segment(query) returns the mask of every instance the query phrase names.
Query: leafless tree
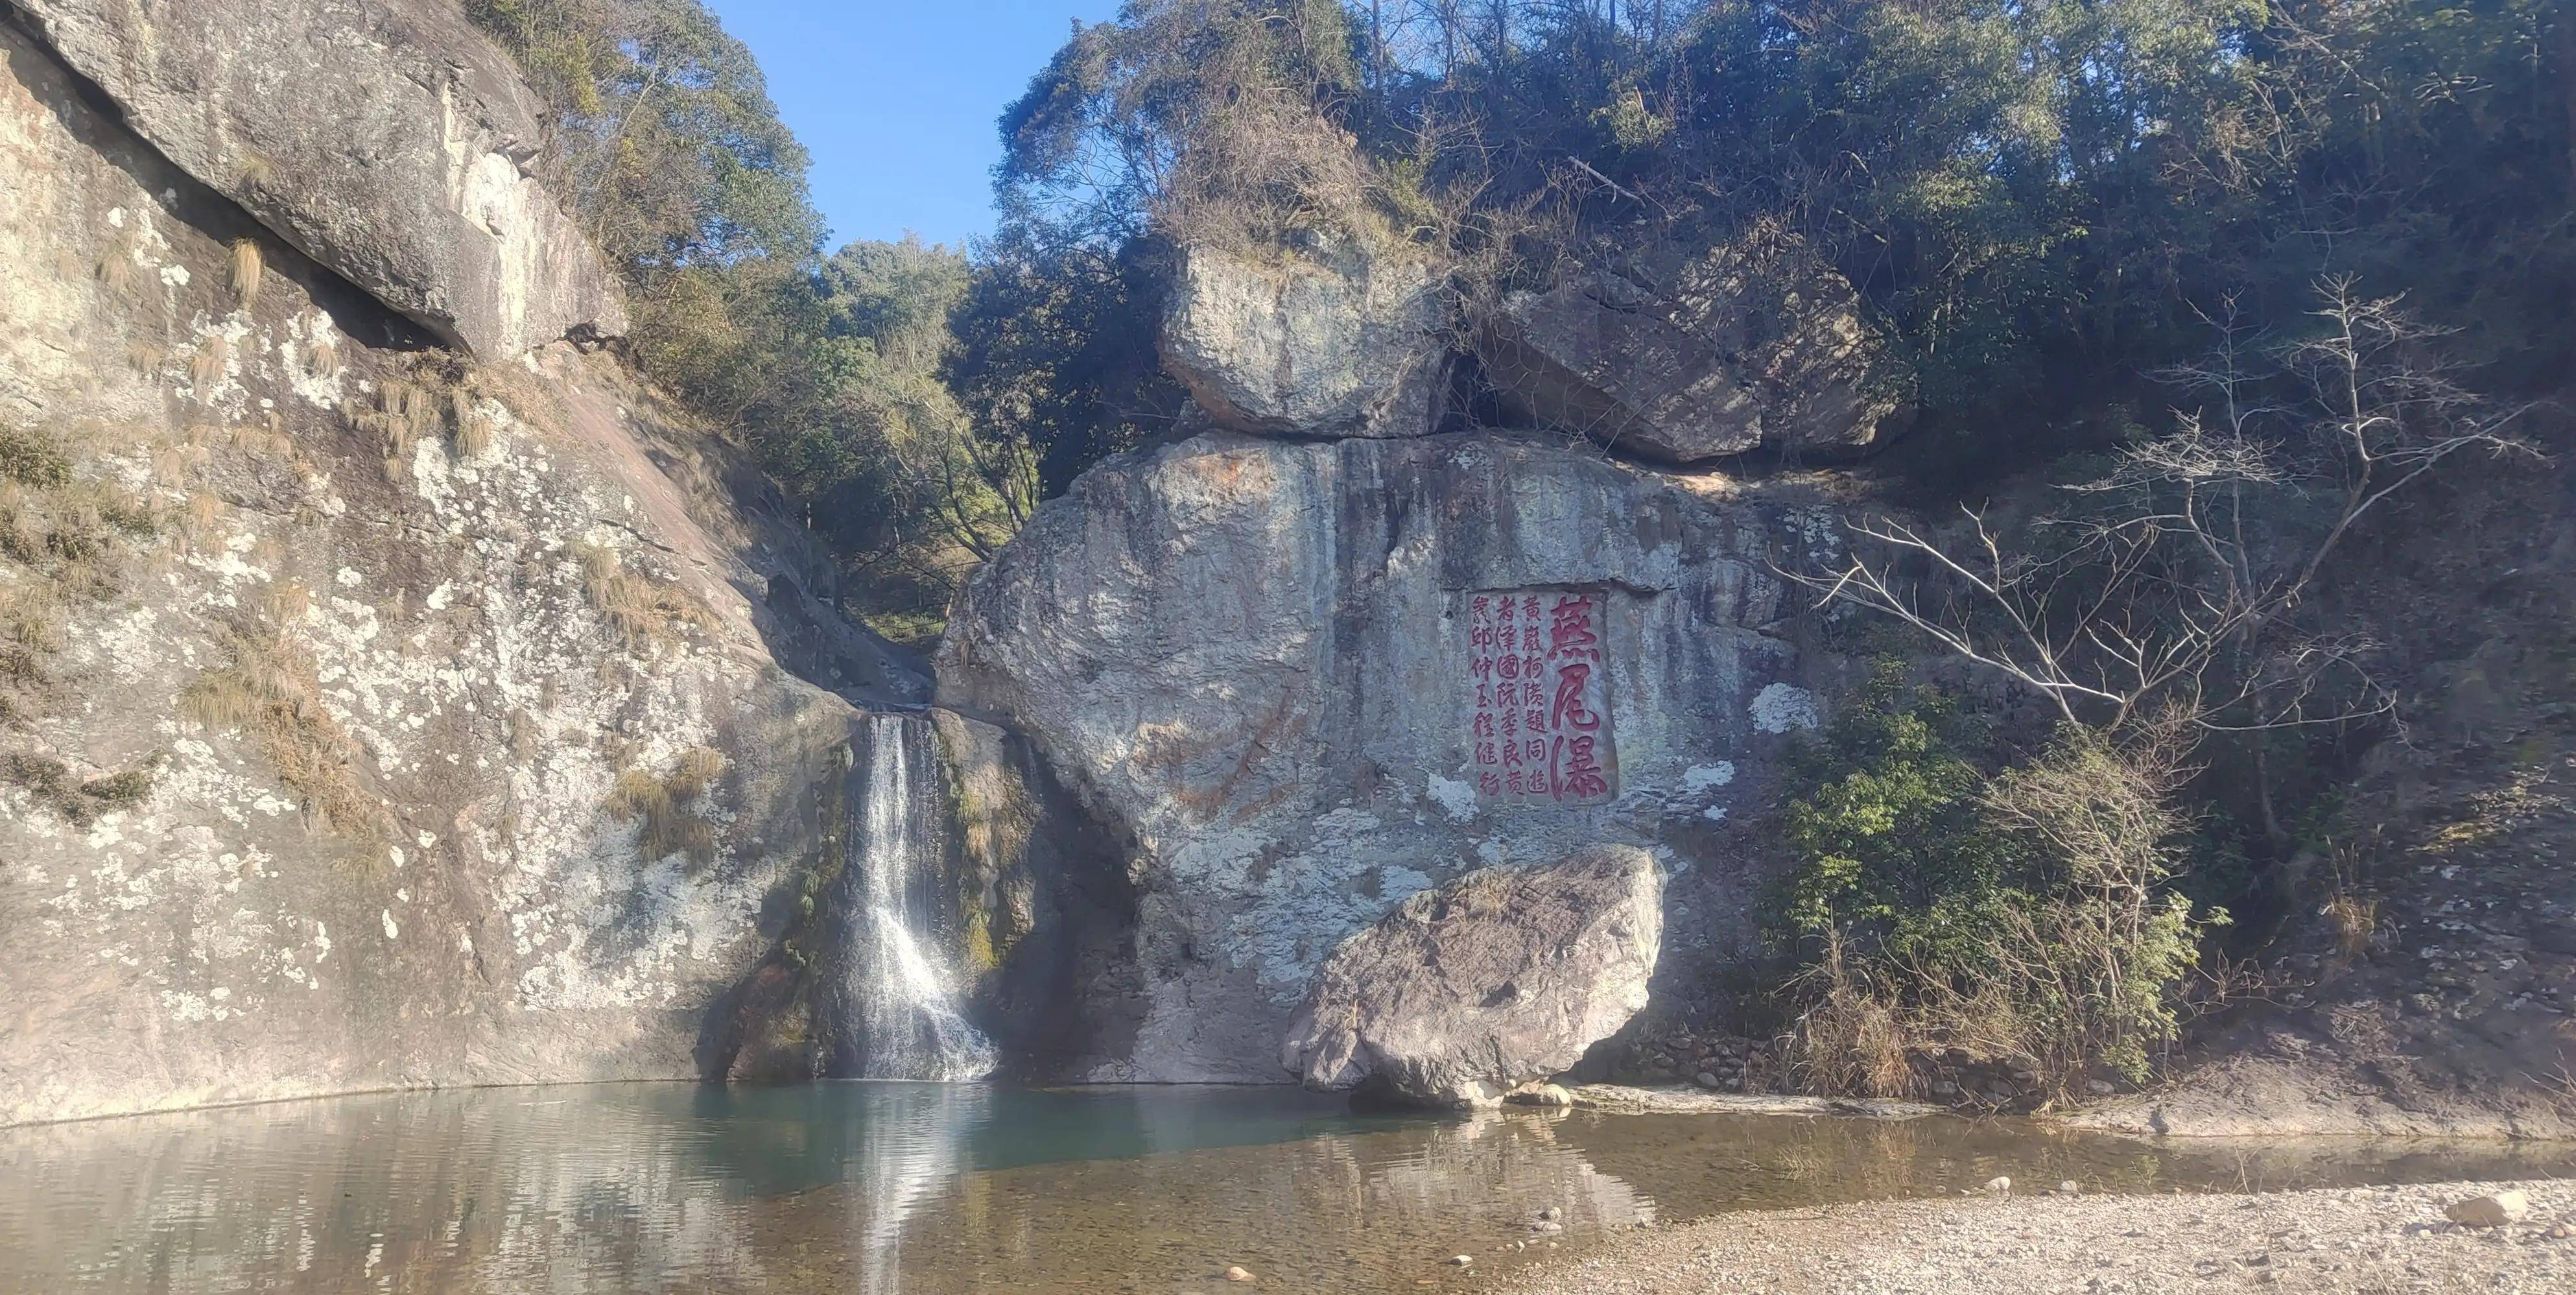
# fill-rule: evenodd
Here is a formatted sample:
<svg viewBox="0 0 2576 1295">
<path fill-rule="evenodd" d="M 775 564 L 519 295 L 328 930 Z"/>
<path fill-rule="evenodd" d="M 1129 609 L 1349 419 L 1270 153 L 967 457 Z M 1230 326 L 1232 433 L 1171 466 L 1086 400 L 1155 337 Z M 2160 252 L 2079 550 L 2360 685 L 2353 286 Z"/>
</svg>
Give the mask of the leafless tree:
<svg viewBox="0 0 2576 1295">
<path fill-rule="evenodd" d="M 2150 712 L 2174 714 L 2199 731 L 2253 731 L 2345 722 L 2390 711 L 2392 697 L 2365 669 L 2370 640 L 2306 624 L 2300 617 L 2330 559 L 2380 506 L 2462 453 L 2539 457 L 2512 429 L 2529 405 L 2499 406 L 2462 386 L 2438 347 L 2442 334 L 2339 278 L 2321 283 L 2314 335 L 2280 346 L 2247 337 L 2231 304 L 2212 319 L 2222 340 L 2209 360 L 2169 375 L 2205 397 L 2201 407 L 2179 413 L 2174 432 L 2128 449 L 2113 473 L 2066 491 L 2074 506 L 2037 519 L 2011 544 L 1976 510 L 1956 537 L 1883 516 L 1856 524 L 1855 556 L 1835 575 L 1797 577 L 1834 601 L 1891 614 L 1957 656 L 1999 672 L 2047 699 L 2067 723 L 2119 733 Z M 2285 390 L 2292 398 L 2265 404 L 2255 393 Z"/>
</svg>

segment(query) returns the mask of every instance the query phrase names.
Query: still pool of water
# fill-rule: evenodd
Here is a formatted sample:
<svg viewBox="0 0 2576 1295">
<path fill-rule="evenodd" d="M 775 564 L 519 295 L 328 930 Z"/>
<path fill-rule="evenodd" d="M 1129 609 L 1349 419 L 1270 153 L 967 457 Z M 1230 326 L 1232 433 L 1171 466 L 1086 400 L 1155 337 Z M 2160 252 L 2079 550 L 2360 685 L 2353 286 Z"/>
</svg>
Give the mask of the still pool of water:
<svg viewBox="0 0 2576 1295">
<path fill-rule="evenodd" d="M 1339 1101 L 1274 1087 L 1026 1089 L 978 1085 L 844 1083 L 751 1091 L 647 1083 L 372 1095 L 0 1131 L 0 1291 L 269 1292 L 957 1292 L 1000 1289 L 1164 1293 L 1213 1289 L 1229 1263 L 1259 1273 L 1263 1290 L 1371 1291 L 1475 1287 L 1554 1242 L 1576 1248 L 1622 1227 L 1724 1211 L 1915 1195 L 1973 1187 L 1995 1176 L 2129 1192 L 2563 1174 L 2576 1170 L 2576 1148 L 2408 1142 L 2151 1143 L 1943 1118 L 1901 1123 L 1779 1117 L 1512 1111 L 1465 1117 L 1354 1115 Z M 1564 1232 L 1535 1237 L 1531 1221 L 1547 1206 L 1562 1210 Z M 1481 1256 L 1469 1274 L 1437 1262 L 1462 1251 Z"/>
</svg>

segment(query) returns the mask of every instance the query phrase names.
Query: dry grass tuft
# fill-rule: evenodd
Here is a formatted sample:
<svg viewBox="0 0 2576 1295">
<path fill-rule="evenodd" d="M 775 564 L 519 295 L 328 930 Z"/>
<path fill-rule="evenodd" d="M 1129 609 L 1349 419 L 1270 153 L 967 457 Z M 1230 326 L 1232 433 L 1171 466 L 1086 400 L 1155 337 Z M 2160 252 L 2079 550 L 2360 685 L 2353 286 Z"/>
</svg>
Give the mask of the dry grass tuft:
<svg viewBox="0 0 2576 1295">
<path fill-rule="evenodd" d="M 263 154 L 245 151 L 237 171 L 240 183 L 248 188 L 264 188 L 274 183 L 276 176 L 275 164 Z"/>
<path fill-rule="evenodd" d="M 668 780 L 674 796 L 682 800 L 693 799 L 706 791 L 726 768 L 727 762 L 720 752 L 704 747 L 697 747 L 684 752 L 678 759 Z"/>
<path fill-rule="evenodd" d="M 127 537 L 149 535 L 156 526 L 151 506 L 108 481 L 76 477 L 70 448 L 111 434 L 103 424 L 79 424 L 69 432 L 0 426 L 0 661 L 0 724 L 15 724 L 29 716 L 29 694 L 47 682 L 43 660 L 62 649 L 67 606 L 72 599 L 106 597 L 114 591 L 123 572 Z"/>
<path fill-rule="evenodd" d="M 16 687 L 30 687 L 43 682 L 42 659 L 63 647 L 63 613 L 59 591 L 49 582 L 25 581 L 0 585 L 0 683 Z"/>
<path fill-rule="evenodd" d="M 129 295 L 137 284 L 136 241 L 132 231 L 126 231 L 111 239 L 94 266 L 95 277 L 115 295 Z"/>
<path fill-rule="evenodd" d="M 265 265 L 264 251 L 255 237 L 242 237 L 231 242 L 228 266 L 228 278 L 239 308 L 246 311 L 254 308 L 260 293 Z"/>
<path fill-rule="evenodd" d="M 385 463 L 389 478 L 398 479 L 407 468 L 415 448 L 422 438 L 438 428 L 440 421 L 439 403 L 429 389 L 404 378 L 388 378 L 379 386 L 371 407 L 358 410 L 352 417 L 357 426 L 382 438 L 386 454 Z"/>
<path fill-rule="evenodd" d="M 2338 891 L 2323 906 L 2322 912 L 2335 934 L 2338 951 L 2347 960 L 2356 959 L 2369 949 L 2379 925 L 2380 900 L 2349 891 Z"/>
<path fill-rule="evenodd" d="M 226 629 L 221 638 L 232 662 L 198 678 L 179 699 L 183 716 L 207 728 L 235 730 L 256 740 L 286 787 L 298 795 L 309 821 L 318 820 L 342 838 L 360 846 L 381 845 L 391 826 L 380 804 L 366 796 L 357 777 L 360 752 L 347 731 L 320 701 L 320 689 L 310 653 L 273 617 L 284 608 L 272 604 L 261 619 Z"/>
<path fill-rule="evenodd" d="M 68 588 L 93 588 L 103 584 L 106 574 L 98 561 L 108 555 L 121 535 L 146 536 L 155 529 L 150 508 L 107 482 L 75 480 L 39 486 L 14 479 L 0 479 L 0 553 L 31 567 Z"/>
<path fill-rule="evenodd" d="M 163 349 L 141 340 L 128 343 L 125 353 L 126 361 L 138 374 L 150 375 L 158 374 L 168 357 Z"/>
<path fill-rule="evenodd" d="M 201 444 L 163 442 L 153 446 L 150 457 L 152 479 L 160 484 L 174 487 L 186 485 L 207 467 L 211 460 L 211 452 Z"/>
<path fill-rule="evenodd" d="M 685 852 L 693 866 L 702 867 L 713 860 L 716 848 L 715 829 L 693 808 L 725 766 L 722 755 L 703 746 L 682 753 L 670 774 L 658 777 L 638 769 L 621 772 L 603 808 L 615 817 L 640 820 L 639 851 L 648 862 Z"/>
<path fill-rule="evenodd" d="M 1837 937 L 1819 972 L 1826 989 L 1819 1001 L 1800 1017 L 1792 1061 L 1808 1084 L 1816 1090 L 1885 1097 L 1913 1096 L 1919 1079 L 1909 1059 L 1921 1044 L 1881 994 L 1871 992 L 1842 956 Z"/>
<path fill-rule="evenodd" d="M 340 367 L 340 358 L 337 345 L 328 337 L 316 337 L 307 348 L 307 369 L 316 378 L 327 378 L 337 374 Z"/>
<path fill-rule="evenodd" d="M 470 388 L 460 387 L 450 392 L 451 416 L 450 427 L 455 452 L 464 457 L 478 457 L 490 448 L 496 437 L 495 420 L 485 413 L 477 396 Z"/>
<path fill-rule="evenodd" d="M 283 629 L 298 625 L 309 615 L 312 605 L 311 589 L 299 582 L 287 581 L 272 586 L 263 596 L 261 609 L 268 622 Z"/>
<path fill-rule="evenodd" d="M 586 542 L 572 547 L 581 568 L 585 595 L 589 602 L 607 618 L 631 650 L 676 641 L 682 626 L 709 627 L 711 618 L 675 586 L 626 570 L 616 552 Z"/>
<path fill-rule="evenodd" d="M 208 398 L 226 377 L 231 355 L 230 339 L 222 332 L 207 334 L 191 359 L 190 368 L 191 383 L 200 399 Z"/>
<path fill-rule="evenodd" d="M 235 451 L 267 459 L 292 460 L 297 457 L 295 443 L 283 430 L 282 421 L 274 410 L 269 410 L 259 425 L 244 424 L 233 427 L 228 436 Z"/>
<path fill-rule="evenodd" d="M 387 378 L 379 387 L 372 407 L 352 414 L 354 424 L 381 437 L 388 448 L 388 473 L 398 479 L 418 444 L 428 437 L 444 435 L 454 456 L 475 457 L 489 450 L 497 438 L 499 417 L 486 409 L 486 379 L 466 361 L 453 357 L 415 359 L 407 376 Z"/>
</svg>

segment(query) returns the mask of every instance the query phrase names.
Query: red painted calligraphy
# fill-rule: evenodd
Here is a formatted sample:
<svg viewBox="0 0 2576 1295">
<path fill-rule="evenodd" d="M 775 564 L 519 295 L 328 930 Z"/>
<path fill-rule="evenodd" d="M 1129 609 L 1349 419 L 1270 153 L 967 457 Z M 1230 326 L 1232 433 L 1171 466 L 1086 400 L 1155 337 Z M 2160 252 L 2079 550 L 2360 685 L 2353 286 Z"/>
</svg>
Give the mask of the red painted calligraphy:
<svg viewBox="0 0 2576 1295">
<path fill-rule="evenodd" d="M 1603 595 L 1593 592 L 1517 591 L 1473 594 L 1467 601 L 1468 689 L 1472 695 L 1467 742 L 1479 796 L 1564 804 L 1598 803 L 1615 796 L 1616 764 L 1610 741 Z"/>
</svg>

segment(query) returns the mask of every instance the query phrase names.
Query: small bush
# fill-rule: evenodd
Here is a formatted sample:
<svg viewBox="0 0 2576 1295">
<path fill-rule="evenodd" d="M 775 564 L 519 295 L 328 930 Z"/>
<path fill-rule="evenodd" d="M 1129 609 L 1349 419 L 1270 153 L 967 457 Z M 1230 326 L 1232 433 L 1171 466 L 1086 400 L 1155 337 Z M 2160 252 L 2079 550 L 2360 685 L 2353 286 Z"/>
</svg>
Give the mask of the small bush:
<svg viewBox="0 0 2576 1295">
<path fill-rule="evenodd" d="M 63 449 L 50 438 L 32 429 L 0 426 L 0 477 L 29 486 L 52 487 L 69 484 L 72 464 Z"/>
<path fill-rule="evenodd" d="M 2171 889 L 2190 824 L 2175 807 L 2188 746 L 2174 730 L 2149 726 L 2122 742 L 2070 728 L 2034 757 L 1985 773 L 1980 734 L 1942 697 L 1903 685 L 1892 666 L 1883 666 L 1871 687 L 1789 766 L 1802 791 L 1783 808 L 1784 835 L 1801 862 L 1780 893 L 1773 920 L 1802 957 L 1790 991 L 1803 1006 L 1796 1059 L 1810 1083 L 1826 1089 L 1888 1095 L 1910 1092 L 1918 1074 L 1908 1058 L 1935 1050 L 1961 1049 L 1978 1060 L 2025 1064 L 2061 1095 L 2103 1066 L 2139 1081 L 2181 1025 L 2181 995 L 2207 930 L 2227 919 Z"/>
<path fill-rule="evenodd" d="M 28 752 L 12 752 L 0 758 L 0 780 L 29 790 L 35 801 L 77 827 L 86 828 L 106 813 L 138 806 L 148 799 L 158 766 L 158 757 L 119 773 L 77 781 L 66 763 L 56 758 Z"/>
</svg>

